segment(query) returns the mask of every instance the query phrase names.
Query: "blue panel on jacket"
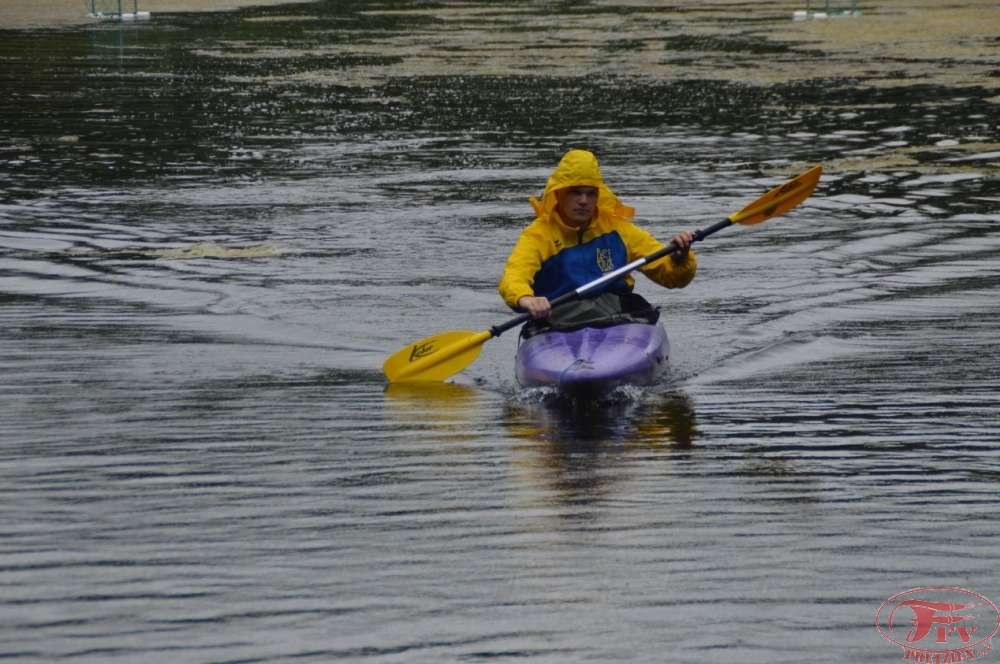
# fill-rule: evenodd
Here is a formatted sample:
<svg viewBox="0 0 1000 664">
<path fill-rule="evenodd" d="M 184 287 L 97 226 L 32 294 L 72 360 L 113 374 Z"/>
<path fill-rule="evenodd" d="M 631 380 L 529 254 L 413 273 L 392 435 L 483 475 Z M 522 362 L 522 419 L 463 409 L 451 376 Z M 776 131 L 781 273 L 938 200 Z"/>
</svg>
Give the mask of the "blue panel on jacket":
<svg viewBox="0 0 1000 664">
<path fill-rule="evenodd" d="M 542 263 L 541 268 L 535 276 L 533 287 L 535 296 L 542 296 L 553 299 L 599 278 L 608 272 L 627 264 L 627 250 L 621 237 L 616 230 L 575 246 L 564 249 Z M 593 295 L 605 292 L 626 292 L 630 289 L 623 280 L 616 280 L 588 294 Z"/>
</svg>

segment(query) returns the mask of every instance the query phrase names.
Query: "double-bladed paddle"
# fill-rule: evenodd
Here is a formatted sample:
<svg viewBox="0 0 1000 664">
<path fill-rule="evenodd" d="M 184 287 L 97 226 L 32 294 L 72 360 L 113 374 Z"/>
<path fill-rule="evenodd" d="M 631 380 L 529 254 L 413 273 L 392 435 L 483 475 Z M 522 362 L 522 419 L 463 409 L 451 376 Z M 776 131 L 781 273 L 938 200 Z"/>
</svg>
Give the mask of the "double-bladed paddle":
<svg viewBox="0 0 1000 664">
<path fill-rule="evenodd" d="M 477 358 L 484 342 L 530 320 L 530 314 L 524 313 L 486 331 L 450 331 L 426 338 L 409 345 L 389 357 L 383 365 L 383 371 L 390 382 L 440 382 L 463 370 Z M 699 241 L 733 224 L 750 225 L 762 222 L 791 210 L 809 197 L 817 185 L 822 171 L 822 166 L 817 166 L 775 188 L 721 222 L 696 232 L 693 241 Z M 632 262 L 551 301 L 552 307 L 580 297 L 645 265 L 660 259 L 677 250 L 677 245 L 672 243 L 657 251 Z"/>
</svg>

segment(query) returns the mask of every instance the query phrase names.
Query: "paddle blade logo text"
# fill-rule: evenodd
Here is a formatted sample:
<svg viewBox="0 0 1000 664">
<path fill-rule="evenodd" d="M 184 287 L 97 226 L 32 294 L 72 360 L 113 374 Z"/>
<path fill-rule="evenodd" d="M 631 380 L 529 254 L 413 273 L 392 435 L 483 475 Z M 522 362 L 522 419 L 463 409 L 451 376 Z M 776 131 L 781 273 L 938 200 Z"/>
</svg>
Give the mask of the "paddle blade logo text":
<svg viewBox="0 0 1000 664">
<path fill-rule="evenodd" d="M 787 183 L 779 189 L 775 197 L 776 198 L 793 190 L 801 186 L 801 181 L 797 178 Z"/>
<path fill-rule="evenodd" d="M 992 602 L 981 595 L 962 589 L 942 587 L 927 587 L 906 591 L 887 600 L 876 613 L 876 625 L 885 638 L 902 648 L 905 661 L 932 664 L 949 664 L 970 661 L 990 655 L 993 651 L 992 638 L 1000 628 L 1000 613 Z"/>
<path fill-rule="evenodd" d="M 416 344 L 412 347 L 409 359 L 410 363 L 432 354 L 437 350 L 435 343 L 438 340 L 434 339 L 422 343 Z"/>
</svg>

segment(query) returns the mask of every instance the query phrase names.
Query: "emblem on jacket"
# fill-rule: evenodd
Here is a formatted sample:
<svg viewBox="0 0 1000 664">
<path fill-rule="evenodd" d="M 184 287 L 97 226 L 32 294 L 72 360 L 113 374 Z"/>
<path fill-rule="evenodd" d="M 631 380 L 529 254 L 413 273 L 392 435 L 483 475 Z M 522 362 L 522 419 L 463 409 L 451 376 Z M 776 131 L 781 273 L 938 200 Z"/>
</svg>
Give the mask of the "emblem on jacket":
<svg viewBox="0 0 1000 664">
<path fill-rule="evenodd" d="M 597 263 L 604 274 L 614 270 L 614 264 L 611 249 L 597 248 Z"/>
</svg>

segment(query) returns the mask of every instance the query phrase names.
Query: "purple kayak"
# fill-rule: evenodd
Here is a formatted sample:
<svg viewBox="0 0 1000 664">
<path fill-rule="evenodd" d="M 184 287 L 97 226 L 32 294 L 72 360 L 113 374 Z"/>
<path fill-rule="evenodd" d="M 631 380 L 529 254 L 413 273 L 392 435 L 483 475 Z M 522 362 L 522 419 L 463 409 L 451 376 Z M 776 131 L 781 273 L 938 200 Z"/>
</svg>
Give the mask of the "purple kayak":
<svg viewBox="0 0 1000 664">
<path fill-rule="evenodd" d="M 597 328 L 587 327 L 569 331 L 552 331 L 540 333 L 521 342 L 516 355 L 516 380 L 524 387 L 552 386 L 573 394 L 600 394 L 623 385 L 647 386 L 655 383 L 666 370 L 669 344 L 665 330 L 658 324 L 624 323 L 618 325 Z"/>
</svg>

